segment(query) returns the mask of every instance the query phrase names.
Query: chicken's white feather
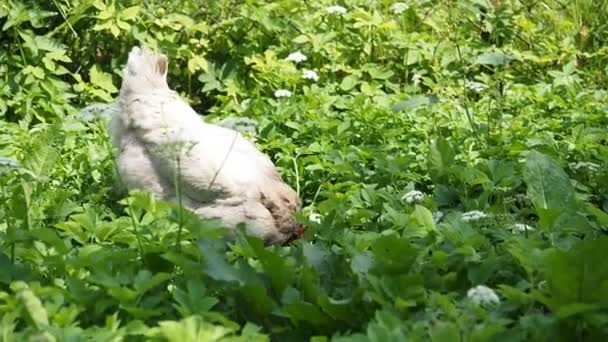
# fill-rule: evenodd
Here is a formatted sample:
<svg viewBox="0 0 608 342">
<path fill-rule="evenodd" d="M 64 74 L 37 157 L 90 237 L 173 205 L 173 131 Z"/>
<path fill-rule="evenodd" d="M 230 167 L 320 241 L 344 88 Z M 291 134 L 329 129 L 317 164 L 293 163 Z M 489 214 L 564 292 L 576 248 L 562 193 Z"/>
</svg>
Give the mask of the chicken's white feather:
<svg viewBox="0 0 608 342">
<path fill-rule="evenodd" d="M 168 87 L 166 79 L 168 66 L 166 56 L 135 47 L 131 51 L 125 68 L 119 101 L 120 111 L 111 123 L 114 144 L 119 148 L 118 169 L 128 186 L 149 191 L 160 198 L 170 200 L 175 194 L 172 181 L 177 171 L 176 160 L 180 161 L 180 177 L 187 205 L 196 213 L 205 218 L 217 218 L 231 226 L 244 222 L 251 232 L 271 242 L 283 242 L 294 234 L 299 226 L 291 215 L 300 208 L 301 202 L 294 190 L 283 182 L 271 160 L 238 132 L 234 130 L 206 123 L 190 106 Z"/>
</svg>

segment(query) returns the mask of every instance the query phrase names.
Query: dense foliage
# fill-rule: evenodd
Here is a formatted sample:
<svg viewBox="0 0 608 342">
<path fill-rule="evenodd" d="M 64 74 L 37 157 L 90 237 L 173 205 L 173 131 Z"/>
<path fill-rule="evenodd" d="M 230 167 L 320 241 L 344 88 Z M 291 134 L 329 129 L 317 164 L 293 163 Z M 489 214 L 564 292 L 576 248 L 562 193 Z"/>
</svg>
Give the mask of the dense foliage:
<svg viewBox="0 0 608 342">
<path fill-rule="evenodd" d="M 100 0 L 4 0 L 0 8 L 0 341 L 160 340 L 177 341 L 561 341 L 592 341 L 608 337 L 608 269 L 603 263 L 608 247 L 608 72 L 608 6 L 606 1 L 464 0 L 415 0 L 399 3 L 386 0 L 303 1 L 293 0 L 152 0 L 144 2 Z M 118 91 L 127 52 L 139 43 L 167 53 L 170 59 L 169 83 L 211 122 L 241 122 L 246 117 L 260 148 L 273 158 L 287 182 L 300 192 L 306 207 L 299 219 L 308 226 L 304 239 L 281 247 L 268 247 L 241 232 L 235 242 L 226 240 L 218 223 L 200 221 L 170 204 L 155 200 L 145 193 L 124 193 L 115 174 L 105 120 Z"/>
</svg>

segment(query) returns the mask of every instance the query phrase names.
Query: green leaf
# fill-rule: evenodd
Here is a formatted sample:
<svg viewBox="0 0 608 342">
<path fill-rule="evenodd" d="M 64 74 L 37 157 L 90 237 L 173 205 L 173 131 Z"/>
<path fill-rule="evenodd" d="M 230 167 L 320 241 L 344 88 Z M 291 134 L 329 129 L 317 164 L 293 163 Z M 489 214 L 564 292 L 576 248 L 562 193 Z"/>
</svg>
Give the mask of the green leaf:
<svg viewBox="0 0 608 342">
<path fill-rule="evenodd" d="M 420 106 L 427 105 L 431 104 L 431 98 L 427 96 L 417 95 L 407 100 L 396 103 L 398 104 L 393 105 L 392 110 L 395 111 L 399 111 L 412 109 Z"/>
<path fill-rule="evenodd" d="M 491 65 L 495 66 L 507 64 L 509 62 L 516 59 L 514 56 L 510 55 L 500 52 L 490 52 L 488 53 L 483 53 L 477 56 L 474 63 L 484 65 Z"/>
<path fill-rule="evenodd" d="M 560 211 L 573 209 L 577 205 L 574 189 L 567 174 L 562 170 L 556 162 L 549 157 L 536 151 L 533 151 L 528 154 L 524 171 L 524 177 L 527 187 L 527 192 L 534 205 L 537 210 L 544 209 L 548 209 Z"/>
<path fill-rule="evenodd" d="M 221 281 L 242 283 L 244 282 L 243 277 L 239 269 L 229 264 L 226 260 L 224 254 L 220 253 L 224 249 L 219 249 L 216 243 L 212 242 L 212 240 L 201 240 L 199 243 L 199 247 L 203 256 L 203 269 L 206 274 L 213 279 Z"/>
<path fill-rule="evenodd" d="M 113 84 L 112 78 L 110 74 L 102 72 L 95 64 L 90 70 L 90 79 L 92 84 L 110 93 L 116 93 L 118 90 Z"/>
<path fill-rule="evenodd" d="M 340 88 L 345 91 L 349 91 L 356 87 L 358 80 L 360 79 L 356 76 L 354 75 L 350 75 L 345 77 L 342 81 L 340 85 Z"/>
<path fill-rule="evenodd" d="M 392 273 L 407 272 L 410 268 L 410 264 L 417 253 L 416 249 L 412 246 L 408 239 L 395 236 L 384 235 L 374 240 L 371 246 L 371 250 L 376 260 L 375 267 L 378 271 Z"/>
<path fill-rule="evenodd" d="M 301 34 L 292 40 L 294 43 L 299 44 L 303 44 L 309 41 L 309 39 L 307 35 Z"/>
<path fill-rule="evenodd" d="M 140 6 L 131 6 L 121 11 L 120 15 L 122 19 L 127 21 L 132 20 L 136 18 L 140 10 Z"/>
<path fill-rule="evenodd" d="M 49 325 L 48 314 L 42 303 L 29 287 L 28 284 L 22 281 L 18 281 L 11 284 L 11 289 L 16 293 L 16 297 L 23 306 L 26 312 L 28 319 L 40 330 L 41 330 Z"/>
<path fill-rule="evenodd" d="M 438 321 L 430 327 L 429 333 L 431 338 L 431 341 L 436 342 L 452 341 L 454 342 L 461 341 L 461 332 L 457 325 L 451 322 Z"/>
<path fill-rule="evenodd" d="M 414 217 L 418 223 L 418 224 L 421 229 L 416 230 L 415 236 L 421 237 L 425 237 L 429 232 L 437 230 L 436 229 L 432 214 L 425 206 L 415 205 L 415 208 L 413 214 Z"/>
<path fill-rule="evenodd" d="M 278 253 L 269 249 L 264 248 L 263 242 L 261 240 L 254 237 L 247 237 L 248 242 L 256 254 L 265 272 L 270 278 L 274 290 L 278 293 L 282 293 L 289 283 L 294 271 L 293 267 L 287 263 L 287 259 L 278 255 Z"/>
<path fill-rule="evenodd" d="M 550 300 L 549 304 L 552 308 L 562 319 L 577 313 L 592 311 L 608 305 L 608 269 L 604 263 L 608 246 L 608 237 L 603 237 L 596 240 L 586 240 L 581 242 L 569 251 L 555 251 L 549 258 L 548 282 L 550 290 Z"/>
<path fill-rule="evenodd" d="M 289 304 L 285 306 L 285 310 L 288 314 L 291 319 L 297 322 L 300 321 L 308 322 L 316 326 L 325 326 L 332 322 L 332 320 L 329 316 L 324 313 L 316 306 L 309 303 L 300 302 L 298 303 Z"/>
<path fill-rule="evenodd" d="M 69 251 L 68 247 L 64 241 L 57 235 L 56 231 L 45 227 L 40 227 L 33 230 L 32 231 L 31 235 L 51 246 L 59 253 L 63 255 L 67 254 Z"/>
<path fill-rule="evenodd" d="M 454 161 L 456 154 L 451 144 L 446 140 L 442 138 L 438 138 L 432 141 L 429 151 L 428 160 L 428 165 L 431 176 L 435 178 L 443 176 L 448 174 L 451 170 L 452 165 Z"/>
<path fill-rule="evenodd" d="M 134 285 L 135 290 L 137 290 L 138 294 L 141 295 L 147 292 L 157 286 L 172 278 L 171 274 L 160 272 L 152 274 L 149 270 L 140 270 L 135 278 Z"/>
</svg>

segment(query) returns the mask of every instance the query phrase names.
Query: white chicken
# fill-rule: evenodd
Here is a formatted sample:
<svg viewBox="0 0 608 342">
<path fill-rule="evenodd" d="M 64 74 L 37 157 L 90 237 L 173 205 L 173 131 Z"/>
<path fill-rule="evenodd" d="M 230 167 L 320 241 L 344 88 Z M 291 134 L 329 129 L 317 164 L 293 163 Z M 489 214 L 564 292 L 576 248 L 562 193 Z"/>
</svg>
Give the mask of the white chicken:
<svg viewBox="0 0 608 342">
<path fill-rule="evenodd" d="M 118 102 L 119 110 L 112 119 L 109 127 L 114 145 L 118 150 L 116 163 L 119 175 L 128 188 L 148 191 L 160 199 L 176 202 L 176 193 L 174 185 L 178 158 L 183 204 L 201 217 L 218 219 L 230 227 L 243 222 L 248 231 L 270 243 L 283 243 L 290 239 L 301 235 L 302 229 L 293 217 L 293 213 L 301 209 L 301 201 L 295 191 L 283 182 L 271 160 L 237 131 L 207 123 L 167 85 L 168 58 L 164 55 L 136 47 L 130 51 L 124 74 Z"/>
</svg>

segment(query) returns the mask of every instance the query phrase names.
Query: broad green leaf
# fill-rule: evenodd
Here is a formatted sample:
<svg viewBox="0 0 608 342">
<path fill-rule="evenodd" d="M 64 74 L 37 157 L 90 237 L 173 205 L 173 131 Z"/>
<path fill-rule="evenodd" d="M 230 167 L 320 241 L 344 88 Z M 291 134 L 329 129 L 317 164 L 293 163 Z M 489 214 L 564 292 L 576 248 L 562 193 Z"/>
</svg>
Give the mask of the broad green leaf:
<svg viewBox="0 0 608 342">
<path fill-rule="evenodd" d="M 445 175 L 449 173 L 450 171 L 456 154 L 451 144 L 446 140 L 442 138 L 438 138 L 431 142 L 429 151 L 428 160 L 428 165 L 430 173 L 434 177 L 440 177 Z"/>
<path fill-rule="evenodd" d="M 429 98 L 431 97 L 418 95 L 411 98 L 407 100 L 396 103 L 392 108 L 393 111 L 399 111 L 412 109 L 420 106 L 427 105 L 431 104 L 431 99 Z"/>
<path fill-rule="evenodd" d="M 606 258 L 606 252 L 608 248 L 608 237 L 602 237 L 596 240 L 588 240 L 582 241 L 571 250 L 567 251 L 561 251 L 555 250 L 548 260 L 549 267 L 547 276 L 550 290 L 550 305 L 560 317 L 565 318 L 575 313 L 592 311 L 608 305 L 608 269 L 603 262 Z"/>
<path fill-rule="evenodd" d="M 483 53 L 476 57 L 475 64 L 490 65 L 497 66 L 506 64 L 511 61 L 516 59 L 515 57 L 501 52 L 490 52 L 488 53 Z"/>
<path fill-rule="evenodd" d="M 217 244 L 212 243 L 210 240 L 202 240 L 198 243 L 203 257 L 203 270 L 207 275 L 213 279 L 221 281 L 242 283 L 243 279 L 242 275 L 238 268 L 229 264 L 226 260 L 224 254 L 220 253 L 218 250 Z"/>
<path fill-rule="evenodd" d="M 415 236 L 424 237 L 430 232 L 436 230 L 436 229 L 432 214 L 426 207 L 419 205 L 415 205 L 415 210 L 414 208 L 413 216 L 417 222 L 420 229 L 417 229 Z"/>
<path fill-rule="evenodd" d="M 527 187 L 527 192 L 536 209 L 549 209 L 559 211 L 574 209 L 577 203 L 575 195 L 574 189 L 567 174 L 562 170 L 556 162 L 549 157 L 536 151 L 533 151 L 528 154 L 524 171 L 524 177 Z"/>
</svg>

